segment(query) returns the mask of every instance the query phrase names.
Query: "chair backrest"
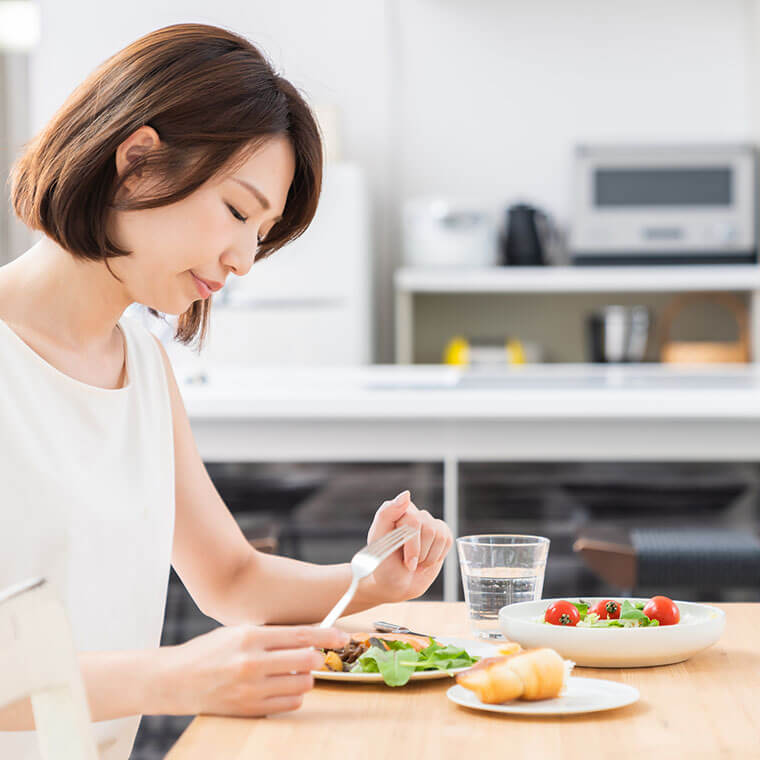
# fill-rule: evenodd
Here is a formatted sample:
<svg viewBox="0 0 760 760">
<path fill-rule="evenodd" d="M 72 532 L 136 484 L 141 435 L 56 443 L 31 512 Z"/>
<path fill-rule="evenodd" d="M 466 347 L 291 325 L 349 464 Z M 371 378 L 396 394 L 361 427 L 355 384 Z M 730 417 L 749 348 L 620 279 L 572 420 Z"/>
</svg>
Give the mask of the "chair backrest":
<svg viewBox="0 0 760 760">
<path fill-rule="evenodd" d="M 98 760 L 91 725 L 91 719 L 69 625 L 64 609 L 49 583 L 40 578 L 19 584 L 0 593 L 0 708 L 29 696 L 31 701 L 39 744 L 43 760 Z"/>
</svg>

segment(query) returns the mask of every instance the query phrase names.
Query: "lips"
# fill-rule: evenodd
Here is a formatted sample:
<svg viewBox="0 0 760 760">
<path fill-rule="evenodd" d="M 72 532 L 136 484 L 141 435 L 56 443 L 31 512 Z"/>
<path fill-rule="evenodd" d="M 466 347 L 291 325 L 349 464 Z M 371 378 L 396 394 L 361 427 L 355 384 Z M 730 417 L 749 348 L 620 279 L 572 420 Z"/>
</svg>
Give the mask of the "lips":
<svg viewBox="0 0 760 760">
<path fill-rule="evenodd" d="M 196 286 L 202 298 L 207 298 L 212 292 L 216 292 L 223 287 L 223 283 L 211 280 L 205 280 L 199 277 L 191 270 L 189 270 L 196 284 Z"/>
</svg>

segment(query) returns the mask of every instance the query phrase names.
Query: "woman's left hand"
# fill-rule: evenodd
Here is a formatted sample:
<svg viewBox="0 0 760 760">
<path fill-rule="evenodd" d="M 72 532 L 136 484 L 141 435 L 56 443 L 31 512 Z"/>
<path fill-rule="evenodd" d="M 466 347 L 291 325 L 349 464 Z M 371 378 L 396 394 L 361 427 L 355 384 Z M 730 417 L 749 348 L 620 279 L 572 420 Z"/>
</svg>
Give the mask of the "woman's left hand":
<svg viewBox="0 0 760 760">
<path fill-rule="evenodd" d="M 372 542 L 398 527 L 405 525 L 419 528 L 419 534 L 408 542 L 382 563 L 372 576 L 378 593 L 384 601 L 401 601 L 418 597 L 426 591 L 440 572 L 444 559 L 453 543 L 452 533 L 446 523 L 433 517 L 428 511 L 418 509 L 411 500 L 409 491 L 404 491 L 391 501 L 384 502 L 376 513 L 368 534 L 368 542 Z"/>
</svg>

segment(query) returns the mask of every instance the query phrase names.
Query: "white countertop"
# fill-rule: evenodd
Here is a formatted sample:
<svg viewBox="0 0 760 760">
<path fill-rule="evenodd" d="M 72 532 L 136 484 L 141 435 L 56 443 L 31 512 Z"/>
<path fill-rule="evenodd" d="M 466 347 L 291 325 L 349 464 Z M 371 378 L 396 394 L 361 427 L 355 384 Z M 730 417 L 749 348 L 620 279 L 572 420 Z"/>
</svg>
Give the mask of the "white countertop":
<svg viewBox="0 0 760 760">
<path fill-rule="evenodd" d="M 315 368 L 245 369 L 229 367 L 207 367 L 202 371 L 205 381 L 199 378 L 200 366 L 174 367 L 191 420 L 218 419 L 507 419 L 620 419 L 641 418 L 664 419 L 760 419 L 760 369 L 752 365 L 689 368 L 657 365 L 533 365 L 504 370 L 464 371 L 454 367 L 379 365 L 362 368 Z"/>
</svg>

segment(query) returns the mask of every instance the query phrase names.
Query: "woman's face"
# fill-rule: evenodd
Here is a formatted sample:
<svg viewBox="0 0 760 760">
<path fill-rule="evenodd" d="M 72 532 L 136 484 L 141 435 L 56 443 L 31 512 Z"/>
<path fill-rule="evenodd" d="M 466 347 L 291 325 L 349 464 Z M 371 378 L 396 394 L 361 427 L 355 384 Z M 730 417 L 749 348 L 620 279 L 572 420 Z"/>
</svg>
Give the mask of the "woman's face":
<svg viewBox="0 0 760 760">
<path fill-rule="evenodd" d="M 110 232 L 116 244 L 132 252 L 129 256 L 109 259 L 109 266 L 123 282 L 130 300 L 169 314 L 182 314 L 194 301 L 204 298 L 222 286 L 229 274 L 244 275 L 250 270 L 259 241 L 265 238 L 283 212 L 295 169 L 294 153 L 288 137 L 276 136 L 267 141 L 233 173 L 211 179 L 186 198 L 169 206 L 133 211 L 115 211 L 110 222 Z M 151 146 L 158 136 L 150 127 L 142 127 L 117 150 L 117 171 L 122 172 L 129 161 Z M 136 180 L 126 191 L 139 193 L 140 179 Z"/>
</svg>

